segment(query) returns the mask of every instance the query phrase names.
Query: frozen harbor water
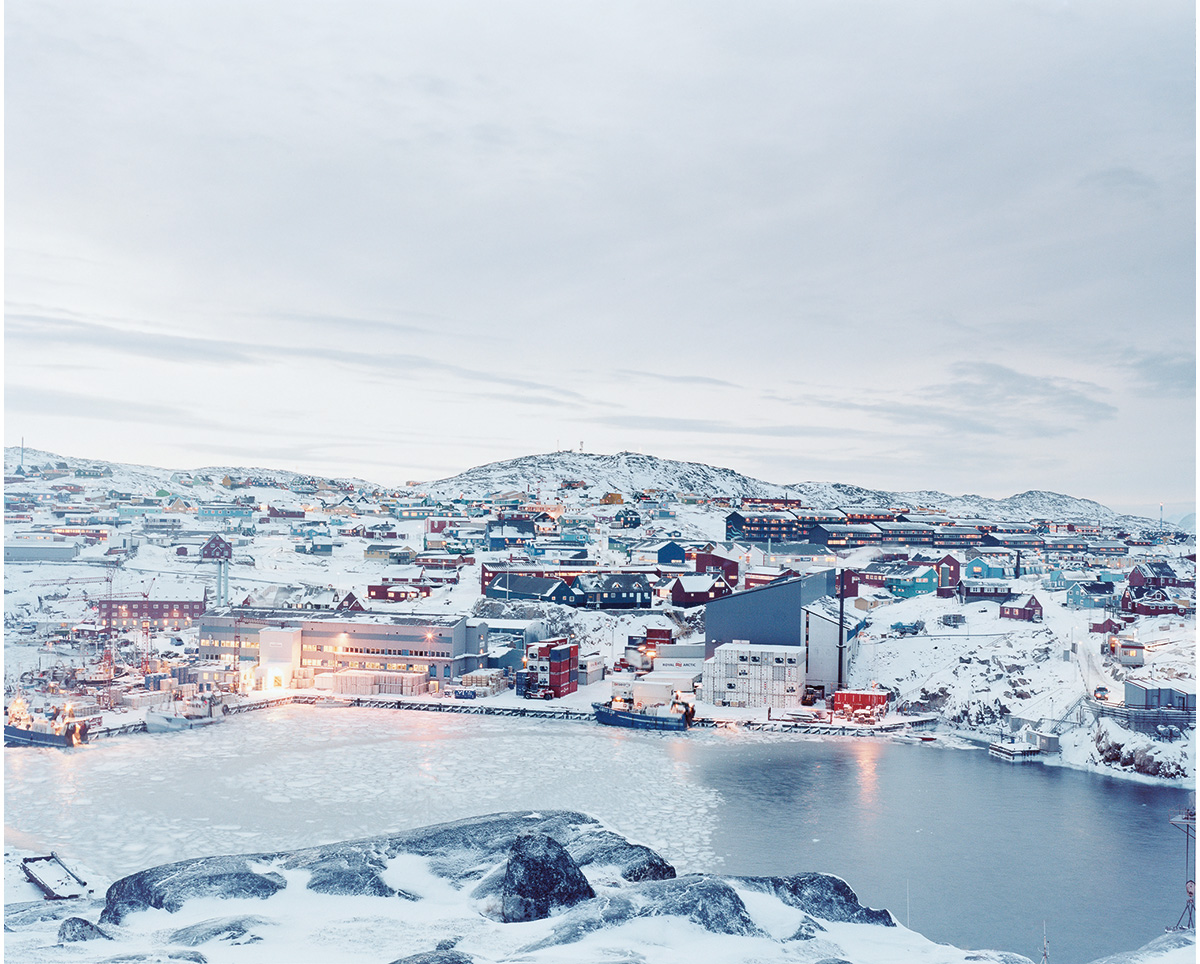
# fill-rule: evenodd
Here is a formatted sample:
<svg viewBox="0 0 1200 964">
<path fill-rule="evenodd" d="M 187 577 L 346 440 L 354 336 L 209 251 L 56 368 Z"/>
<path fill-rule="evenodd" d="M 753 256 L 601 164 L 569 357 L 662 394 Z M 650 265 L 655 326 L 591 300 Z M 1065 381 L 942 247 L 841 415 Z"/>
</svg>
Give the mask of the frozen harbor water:
<svg viewBox="0 0 1200 964">
<path fill-rule="evenodd" d="M 803 739 L 767 733 L 698 730 L 683 736 L 610 729 L 589 724 L 373 710 L 290 706 L 239 716 L 203 731 L 112 739 L 71 751 L 31 750 L 5 753 L 6 845 L 69 856 L 110 880 L 157 864 L 203 855 L 289 849 L 392 832 L 499 810 L 557 808 L 589 812 L 621 833 L 658 851 L 680 870 L 756 874 L 826 871 L 846 878 L 867 905 L 887 907 L 903 922 L 911 892 L 912 926 L 933 939 L 1037 956 L 1043 919 L 1057 938 L 1055 960 L 1073 964 L 1139 946 L 1174 921 L 1182 904 L 1182 836 L 1166 823 L 1167 812 L 1185 793 L 1057 768 L 1005 766 L 981 753 L 866 740 Z M 1131 867 L 1158 869 L 1131 877 Z"/>
</svg>

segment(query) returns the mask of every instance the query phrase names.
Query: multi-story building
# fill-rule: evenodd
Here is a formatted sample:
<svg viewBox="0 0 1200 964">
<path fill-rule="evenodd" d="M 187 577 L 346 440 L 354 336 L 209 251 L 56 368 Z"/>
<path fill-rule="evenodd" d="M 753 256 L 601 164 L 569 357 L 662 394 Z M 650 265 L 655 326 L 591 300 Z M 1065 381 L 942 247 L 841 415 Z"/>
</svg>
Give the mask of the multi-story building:
<svg viewBox="0 0 1200 964">
<path fill-rule="evenodd" d="M 350 669 L 428 673 L 430 679 L 449 680 L 485 666 L 488 624 L 459 615 L 355 613 L 344 612 L 248 609 L 238 607 L 213 610 L 201 619 L 199 637 L 200 658 L 229 662 L 259 660 L 258 636 L 261 629 L 299 629 L 300 635 L 298 654 L 300 665 L 321 673 Z"/>
<path fill-rule="evenodd" d="M 194 593 L 186 594 L 175 591 L 156 595 L 151 593 L 126 597 L 103 598 L 98 602 L 100 625 L 105 628 L 134 631 L 144 628 L 155 630 L 188 628 L 206 612 L 208 589 L 204 588 Z"/>
</svg>

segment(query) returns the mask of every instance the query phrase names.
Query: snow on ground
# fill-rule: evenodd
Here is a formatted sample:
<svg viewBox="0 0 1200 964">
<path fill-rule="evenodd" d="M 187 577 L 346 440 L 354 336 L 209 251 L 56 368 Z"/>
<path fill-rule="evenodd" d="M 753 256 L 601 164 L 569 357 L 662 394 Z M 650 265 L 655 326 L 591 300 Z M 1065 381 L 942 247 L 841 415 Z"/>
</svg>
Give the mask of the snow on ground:
<svg viewBox="0 0 1200 964">
<path fill-rule="evenodd" d="M 1063 750 L 1056 762 L 1123 776 L 1140 776 L 1117 760 L 1104 763 L 1095 746 L 1098 731 L 1110 742 L 1126 744 L 1131 755 L 1139 748 L 1159 759 L 1167 769 L 1194 783 L 1196 772 L 1195 732 L 1173 743 L 1152 740 L 1105 719 L 1102 732 L 1082 701 L 1100 685 L 1109 687 L 1111 703 L 1123 702 L 1124 680 L 1132 672 L 1098 653 L 1103 636 L 1087 632 L 1089 624 L 1104 617 L 1102 612 L 1066 608 L 1065 593 L 1038 589 L 1042 577 L 1027 577 L 1019 581 L 1022 591 L 1035 593 L 1045 610 L 1041 624 L 999 618 L 999 603 L 989 602 L 962 603 L 929 595 L 900 600 L 865 614 L 871 622 L 859 637 L 859 652 L 849 674 L 851 687 L 878 685 L 899 693 L 898 702 L 937 713 L 952 726 L 993 740 L 1023 725 L 1042 730 L 1058 724 Z M 1140 617 L 1136 625 L 1140 640 L 1150 643 L 1146 666 L 1137 670 L 1137 675 L 1195 680 L 1195 620 L 1176 616 L 1172 618 Z M 925 621 L 924 633 L 899 637 L 889 630 L 894 622 Z M 967 622 L 957 629 L 941 625 L 942 614 L 963 613 Z"/>
</svg>

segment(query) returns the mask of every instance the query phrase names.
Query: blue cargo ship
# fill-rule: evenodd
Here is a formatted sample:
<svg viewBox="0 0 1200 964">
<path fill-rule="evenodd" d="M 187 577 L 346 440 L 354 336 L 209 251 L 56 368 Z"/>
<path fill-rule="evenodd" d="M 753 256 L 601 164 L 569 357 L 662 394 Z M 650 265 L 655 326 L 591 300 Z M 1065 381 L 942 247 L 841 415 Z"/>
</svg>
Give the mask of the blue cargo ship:
<svg viewBox="0 0 1200 964">
<path fill-rule="evenodd" d="M 604 703 L 592 703 L 597 722 L 606 725 L 639 729 L 681 731 L 686 730 L 694 714 L 694 707 L 677 699 L 671 705 L 660 704 L 648 707 L 635 707 L 627 701 L 614 699 Z"/>
</svg>

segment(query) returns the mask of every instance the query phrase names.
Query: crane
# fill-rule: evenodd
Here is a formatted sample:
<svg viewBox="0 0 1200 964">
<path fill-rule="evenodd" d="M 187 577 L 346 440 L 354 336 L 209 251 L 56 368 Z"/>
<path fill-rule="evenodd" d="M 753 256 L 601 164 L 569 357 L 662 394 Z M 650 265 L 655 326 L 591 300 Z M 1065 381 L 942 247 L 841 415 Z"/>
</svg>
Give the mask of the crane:
<svg viewBox="0 0 1200 964">
<path fill-rule="evenodd" d="M 150 645 L 150 622 L 149 607 L 148 605 L 142 615 L 139 637 L 139 648 L 141 652 L 141 671 L 144 677 L 149 671 Z M 147 603 L 150 598 L 150 594 L 157 577 L 155 576 L 150 581 L 149 585 L 143 590 L 138 593 Z"/>
</svg>

